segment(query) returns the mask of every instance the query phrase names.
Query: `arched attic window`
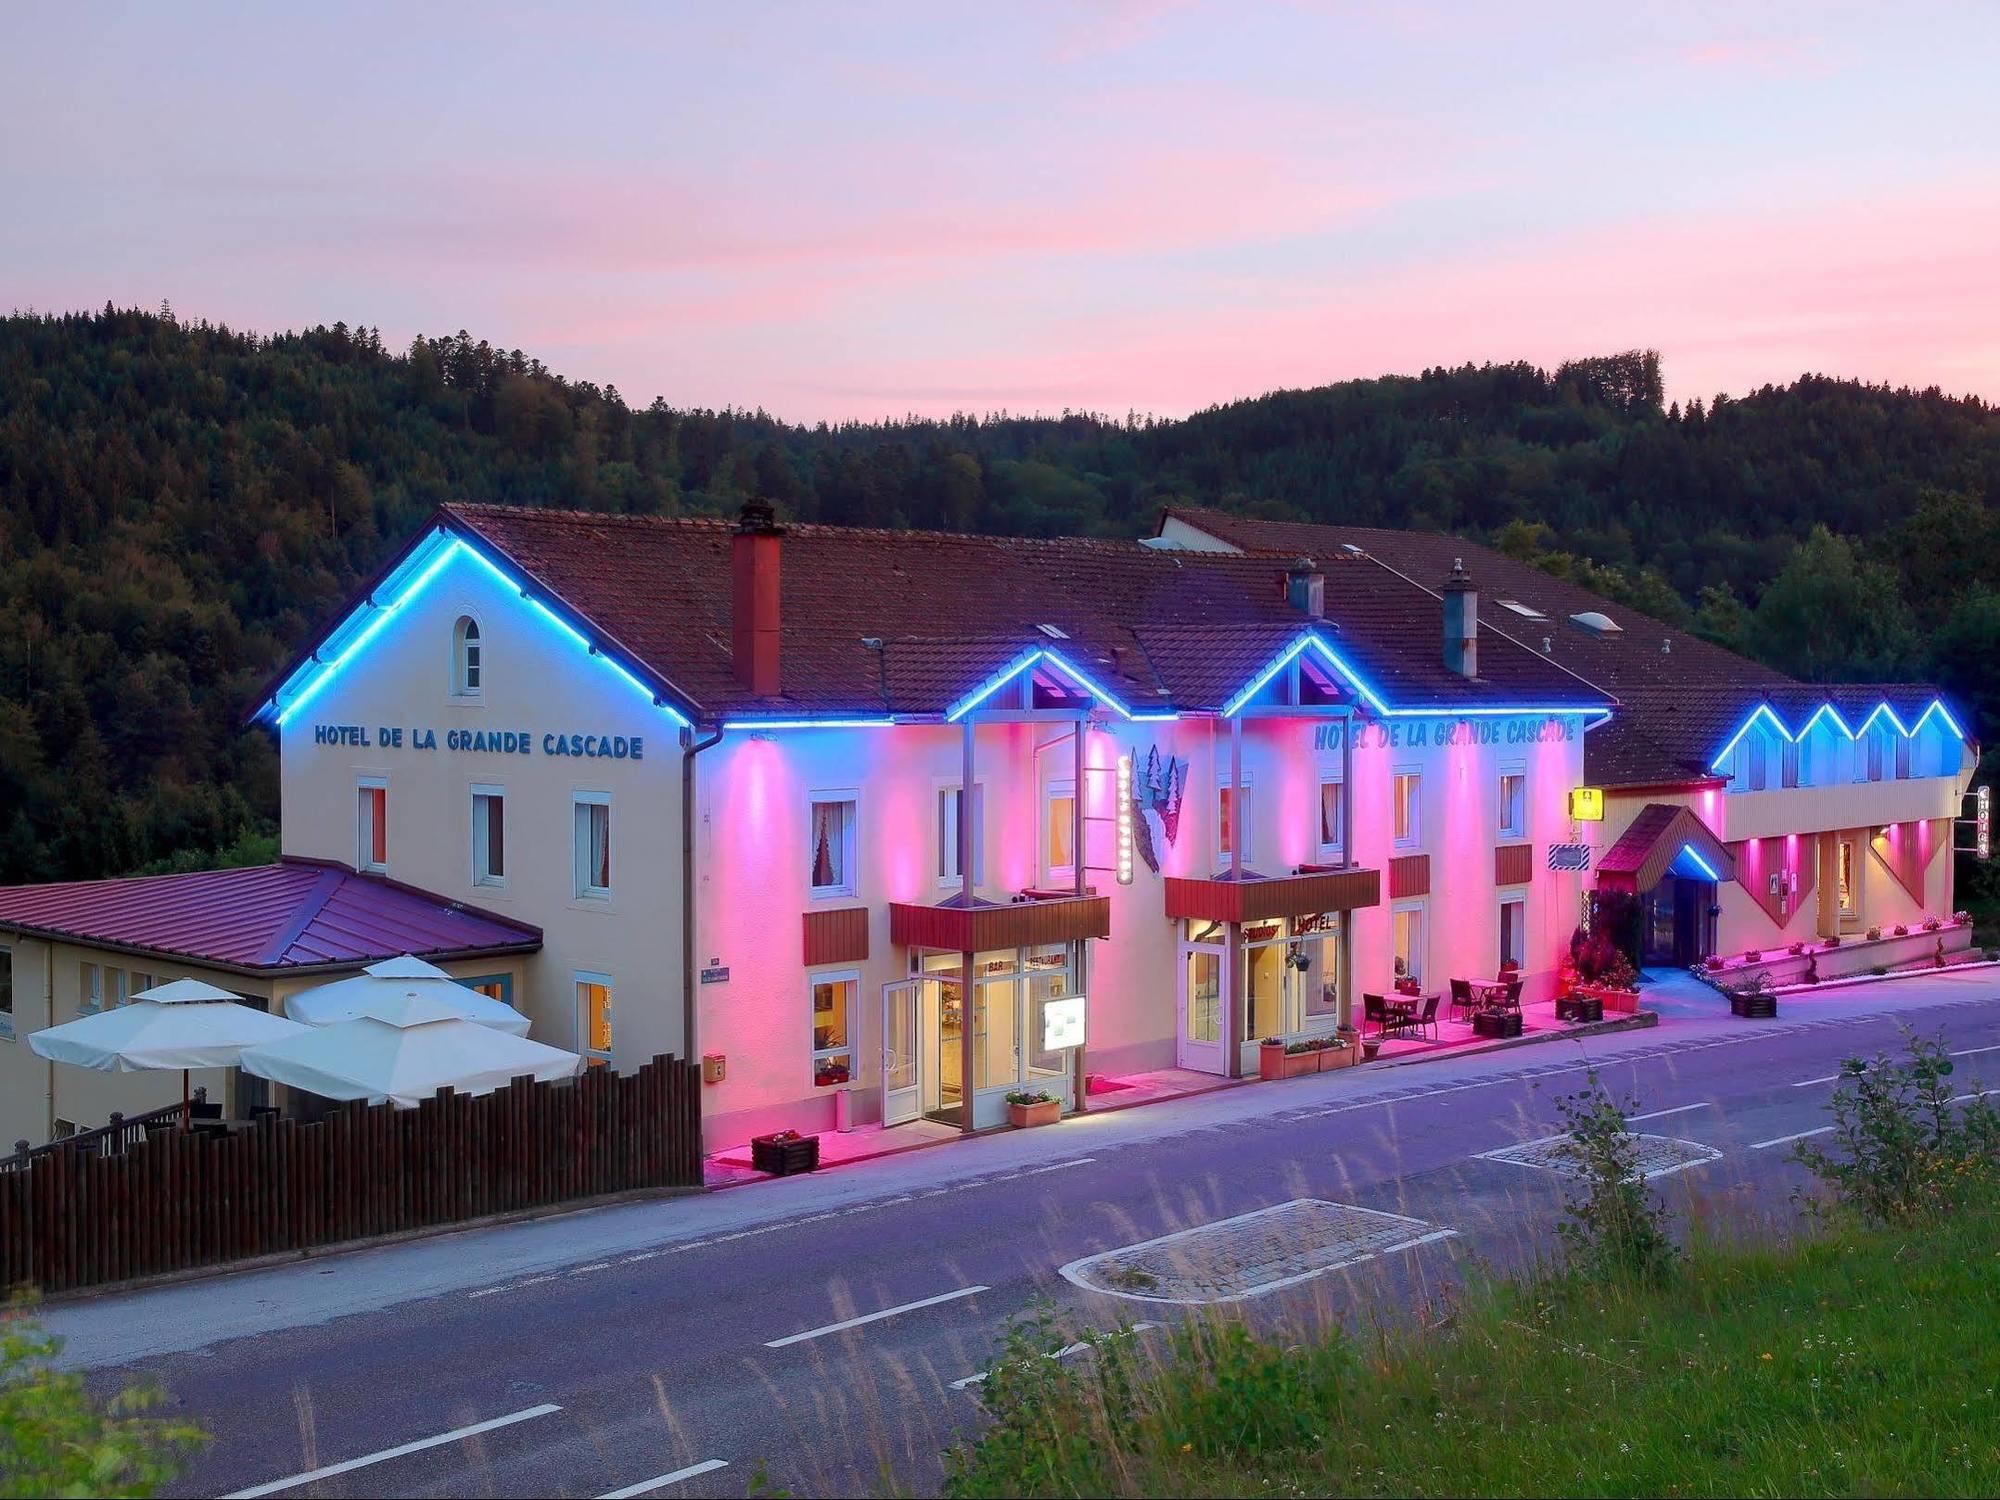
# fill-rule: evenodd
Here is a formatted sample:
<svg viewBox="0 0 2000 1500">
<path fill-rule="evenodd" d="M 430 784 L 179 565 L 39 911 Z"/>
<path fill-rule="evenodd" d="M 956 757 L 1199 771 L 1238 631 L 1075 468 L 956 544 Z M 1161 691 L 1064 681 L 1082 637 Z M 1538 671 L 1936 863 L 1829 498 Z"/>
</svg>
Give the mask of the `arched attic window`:
<svg viewBox="0 0 2000 1500">
<path fill-rule="evenodd" d="M 453 632 L 452 673 L 452 692 L 457 697 L 476 697 L 480 695 L 483 673 L 483 657 L 480 627 L 473 617 L 464 614 L 457 619 Z"/>
</svg>

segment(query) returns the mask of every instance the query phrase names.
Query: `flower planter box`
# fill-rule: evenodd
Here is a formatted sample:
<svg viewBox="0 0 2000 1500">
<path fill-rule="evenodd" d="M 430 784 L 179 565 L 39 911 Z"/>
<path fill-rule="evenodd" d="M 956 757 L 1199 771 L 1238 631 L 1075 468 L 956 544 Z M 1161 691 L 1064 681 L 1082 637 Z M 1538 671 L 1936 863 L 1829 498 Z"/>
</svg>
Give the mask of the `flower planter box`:
<svg viewBox="0 0 2000 1500">
<path fill-rule="evenodd" d="M 1599 1022 L 1603 1020 L 1605 1007 L 1603 999 L 1595 995 L 1576 994 L 1556 1001 L 1555 1010 L 1558 1020 L 1570 1022 Z"/>
<path fill-rule="evenodd" d="M 1637 1013 L 1639 999 L 1638 992 L 1605 985 L 1578 984 L 1573 987 L 1570 998 L 1592 999 L 1600 1002 L 1604 1011 L 1625 1014 Z"/>
<path fill-rule="evenodd" d="M 1010 1126 L 1014 1128 L 1028 1128 L 1055 1123 L 1060 1118 L 1061 1106 L 1060 1100 L 1051 1099 L 1031 1104 L 1008 1103 L 1007 1107 Z"/>
<path fill-rule="evenodd" d="M 751 1138 L 752 1164 L 755 1170 L 778 1176 L 815 1171 L 819 1163 L 819 1139 L 817 1135 L 799 1135 L 783 1132 Z"/>
<path fill-rule="evenodd" d="M 1523 1021 L 1519 1012 L 1487 1011 L 1474 1014 L 1472 1023 L 1475 1036 L 1483 1038 L 1499 1038 L 1518 1037 L 1523 1034 Z"/>
<path fill-rule="evenodd" d="M 1322 1072 L 1352 1066 L 1359 1060 L 1358 1043 L 1346 1042 L 1324 1047 L 1317 1052 L 1318 1070 Z"/>
<path fill-rule="evenodd" d="M 1731 992 L 1729 997 L 1732 1014 L 1743 1018 L 1758 1019 L 1776 1018 L 1777 1010 L 1777 998 L 1775 994 L 1767 993 L 1762 994 L 1739 992 Z"/>
</svg>

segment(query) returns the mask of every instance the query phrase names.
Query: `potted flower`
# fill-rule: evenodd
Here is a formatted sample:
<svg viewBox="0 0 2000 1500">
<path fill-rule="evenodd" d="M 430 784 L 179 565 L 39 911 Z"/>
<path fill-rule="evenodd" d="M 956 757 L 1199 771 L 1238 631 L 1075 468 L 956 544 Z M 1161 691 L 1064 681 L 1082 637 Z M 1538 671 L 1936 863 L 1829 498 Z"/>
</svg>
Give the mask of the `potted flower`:
<svg viewBox="0 0 2000 1500">
<path fill-rule="evenodd" d="M 1867 941 L 1879 941 L 1882 936 L 1882 929 L 1878 926 L 1872 926 L 1867 929 L 1866 935 Z"/>
<path fill-rule="evenodd" d="M 1793 957 L 1803 956 L 1807 945 L 1801 940 L 1790 945 L 1788 952 Z"/>
<path fill-rule="evenodd" d="M 1904 937 L 1909 935 L 1909 929 L 1907 925 L 1898 923 L 1892 929 L 1894 937 Z"/>
<path fill-rule="evenodd" d="M 1061 1104 L 1056 1097 L 1043 1090 L 1009 1092 L 1006 1097 L 1010 1125 L 1015 1128 L 1025 1128 L 1055 1123 L 1060 1116 Z"/>
<path fill-rule="evenodd" d="M 1285 1077 L 1286 1048 L 1282 1037 L 1271 1036 L 1262 1039 L 1259 1046 L 1259 1078 L 1264 1081 Z"/>
<path fill-rule="evenodd" d="M 1285 1048 L 1285 1077 L 1292 1077 L 1319 1072 L 1322 1043 L 1317 1039 L 1302 1039 L 1288 1043 Z"/>
<path fill-rule="evenodd" d="M 1934 917 L 1927 917 L 1923 924 L 1923 930 L 1927 932 L 1934 932 L 1938 930 L 1942 924 L 1938 918 Z"/>
<path fill-rule="evenodd" d="M 1959 910 L 1954 913 L 1952 920 L 1956 925 L 1969 925 L 1972 919 L 1969 911 Z"/>
<path fill-rule="evenodd" d="M 1826 937 L 1824 941 L 1824 946 L 1829 949 L 1840 947 L 1841 939 L 1837 933 Z"/>
<path fill-rule="evenodd" d="M 1373 1037 L 1364 1037 L 1360 1044 L 1364 1061 L 1372 1062 L 1377 1059 L 1383 1039 L 1378 1035 Z"/>
</svg>

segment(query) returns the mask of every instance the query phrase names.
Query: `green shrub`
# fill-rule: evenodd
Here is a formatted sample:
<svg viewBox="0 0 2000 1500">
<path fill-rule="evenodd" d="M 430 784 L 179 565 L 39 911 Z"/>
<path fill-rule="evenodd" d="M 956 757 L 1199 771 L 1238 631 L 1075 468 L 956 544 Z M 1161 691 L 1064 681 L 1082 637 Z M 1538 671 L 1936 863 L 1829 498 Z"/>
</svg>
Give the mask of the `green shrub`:
<svg viewBox="0 0 2000 1500">
<path fill-rule="evenodd" d="M 2000 1112 L 1982 1095 L 1956 1096 L 1951 1080 L 1955 1068 L 1942 1040 L 1919 1037 L 1906 1031 L 1906 1058 L 1848 1059 L 1843 1063 L 1830 1106 L 1835 1121 L 1831 1153 L 1811 1141 L 1798 1143 L 1792 1152 L 1831 1192 L 1833 1205 L 1872 1223 L 1888 1223 L 1955 1209 L 1969 1191 L 2000 1183 Z"/>
<path fill-rule="evenodd" d="M 206 1434 L 194 1424 L 145 1416 L 160 1401 L 157 1391 L 131 1387 L 104 1404 L 90 1395 L 80 1374 L 56 1370 L 51 1363 L 61 1343 L 42 1331 L 18 1304 L 0 1320 L 0 1496 L 149 1496 L 182 1473 L 186 1457 L 206 1441 Z"/>
<path fill-rule="evenodd" d="M 1628 1131 L 1623 1112 L 1599 1084 L 1593 1070 L 1584 1089 L 1556 1098 L 1557 1108 L 1564 1121 L 1564 1135 L 1556 1150 L 1581 1174 L 1581 1195 L 1569 1198 L 1558 1230 L 1572 1268 L 1592 1279 L 1625 1278 L 1649 1281 L 1663 1280 L 1673 1268 L 1676 1252 L 1664 1226 L 1662 1206 L 1638 1173 L 1635 1140 Z"/>
</svg>

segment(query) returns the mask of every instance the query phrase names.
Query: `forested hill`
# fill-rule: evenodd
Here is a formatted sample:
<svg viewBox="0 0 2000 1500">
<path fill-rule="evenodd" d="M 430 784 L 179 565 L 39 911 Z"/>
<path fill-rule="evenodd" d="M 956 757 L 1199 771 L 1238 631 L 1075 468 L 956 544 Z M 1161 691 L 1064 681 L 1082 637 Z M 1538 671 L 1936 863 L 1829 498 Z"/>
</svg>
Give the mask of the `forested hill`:
<svg viewBox="0 0 2000 1500">
<path fill-rule="evenodd" d="M 338 325 L 271 339 L 110 307 L 98 315 L 0 318 L 0 882 L 84 876 L 261 852 L 277 816 L 273 748 L 239 718 L 264 677 L 435 504 L 450 497 L 647 512 L 730 512 L 752 491 L 805 520 L 1008 532 L 1144 534 L 1173 497 L 1282 516 L 1465 530 L 1807 676 L 1936 675 L 2000 726 L 2000 602 L 1983 580 L 2000 536 L 2000 414 L 1979 402 L 1817 378 L 1663 411 L 1657 359 L 1634 353 L 1543 370 L 1521 365 L 1439 370 L 1249 399 L 1183 420 L 982 417 L 799 428 L 759 414 L 628 407 L 615 389 L 558 378 L 532 360 L 459 334 L 389 351 L 371 331 Z"/>
</svg>

